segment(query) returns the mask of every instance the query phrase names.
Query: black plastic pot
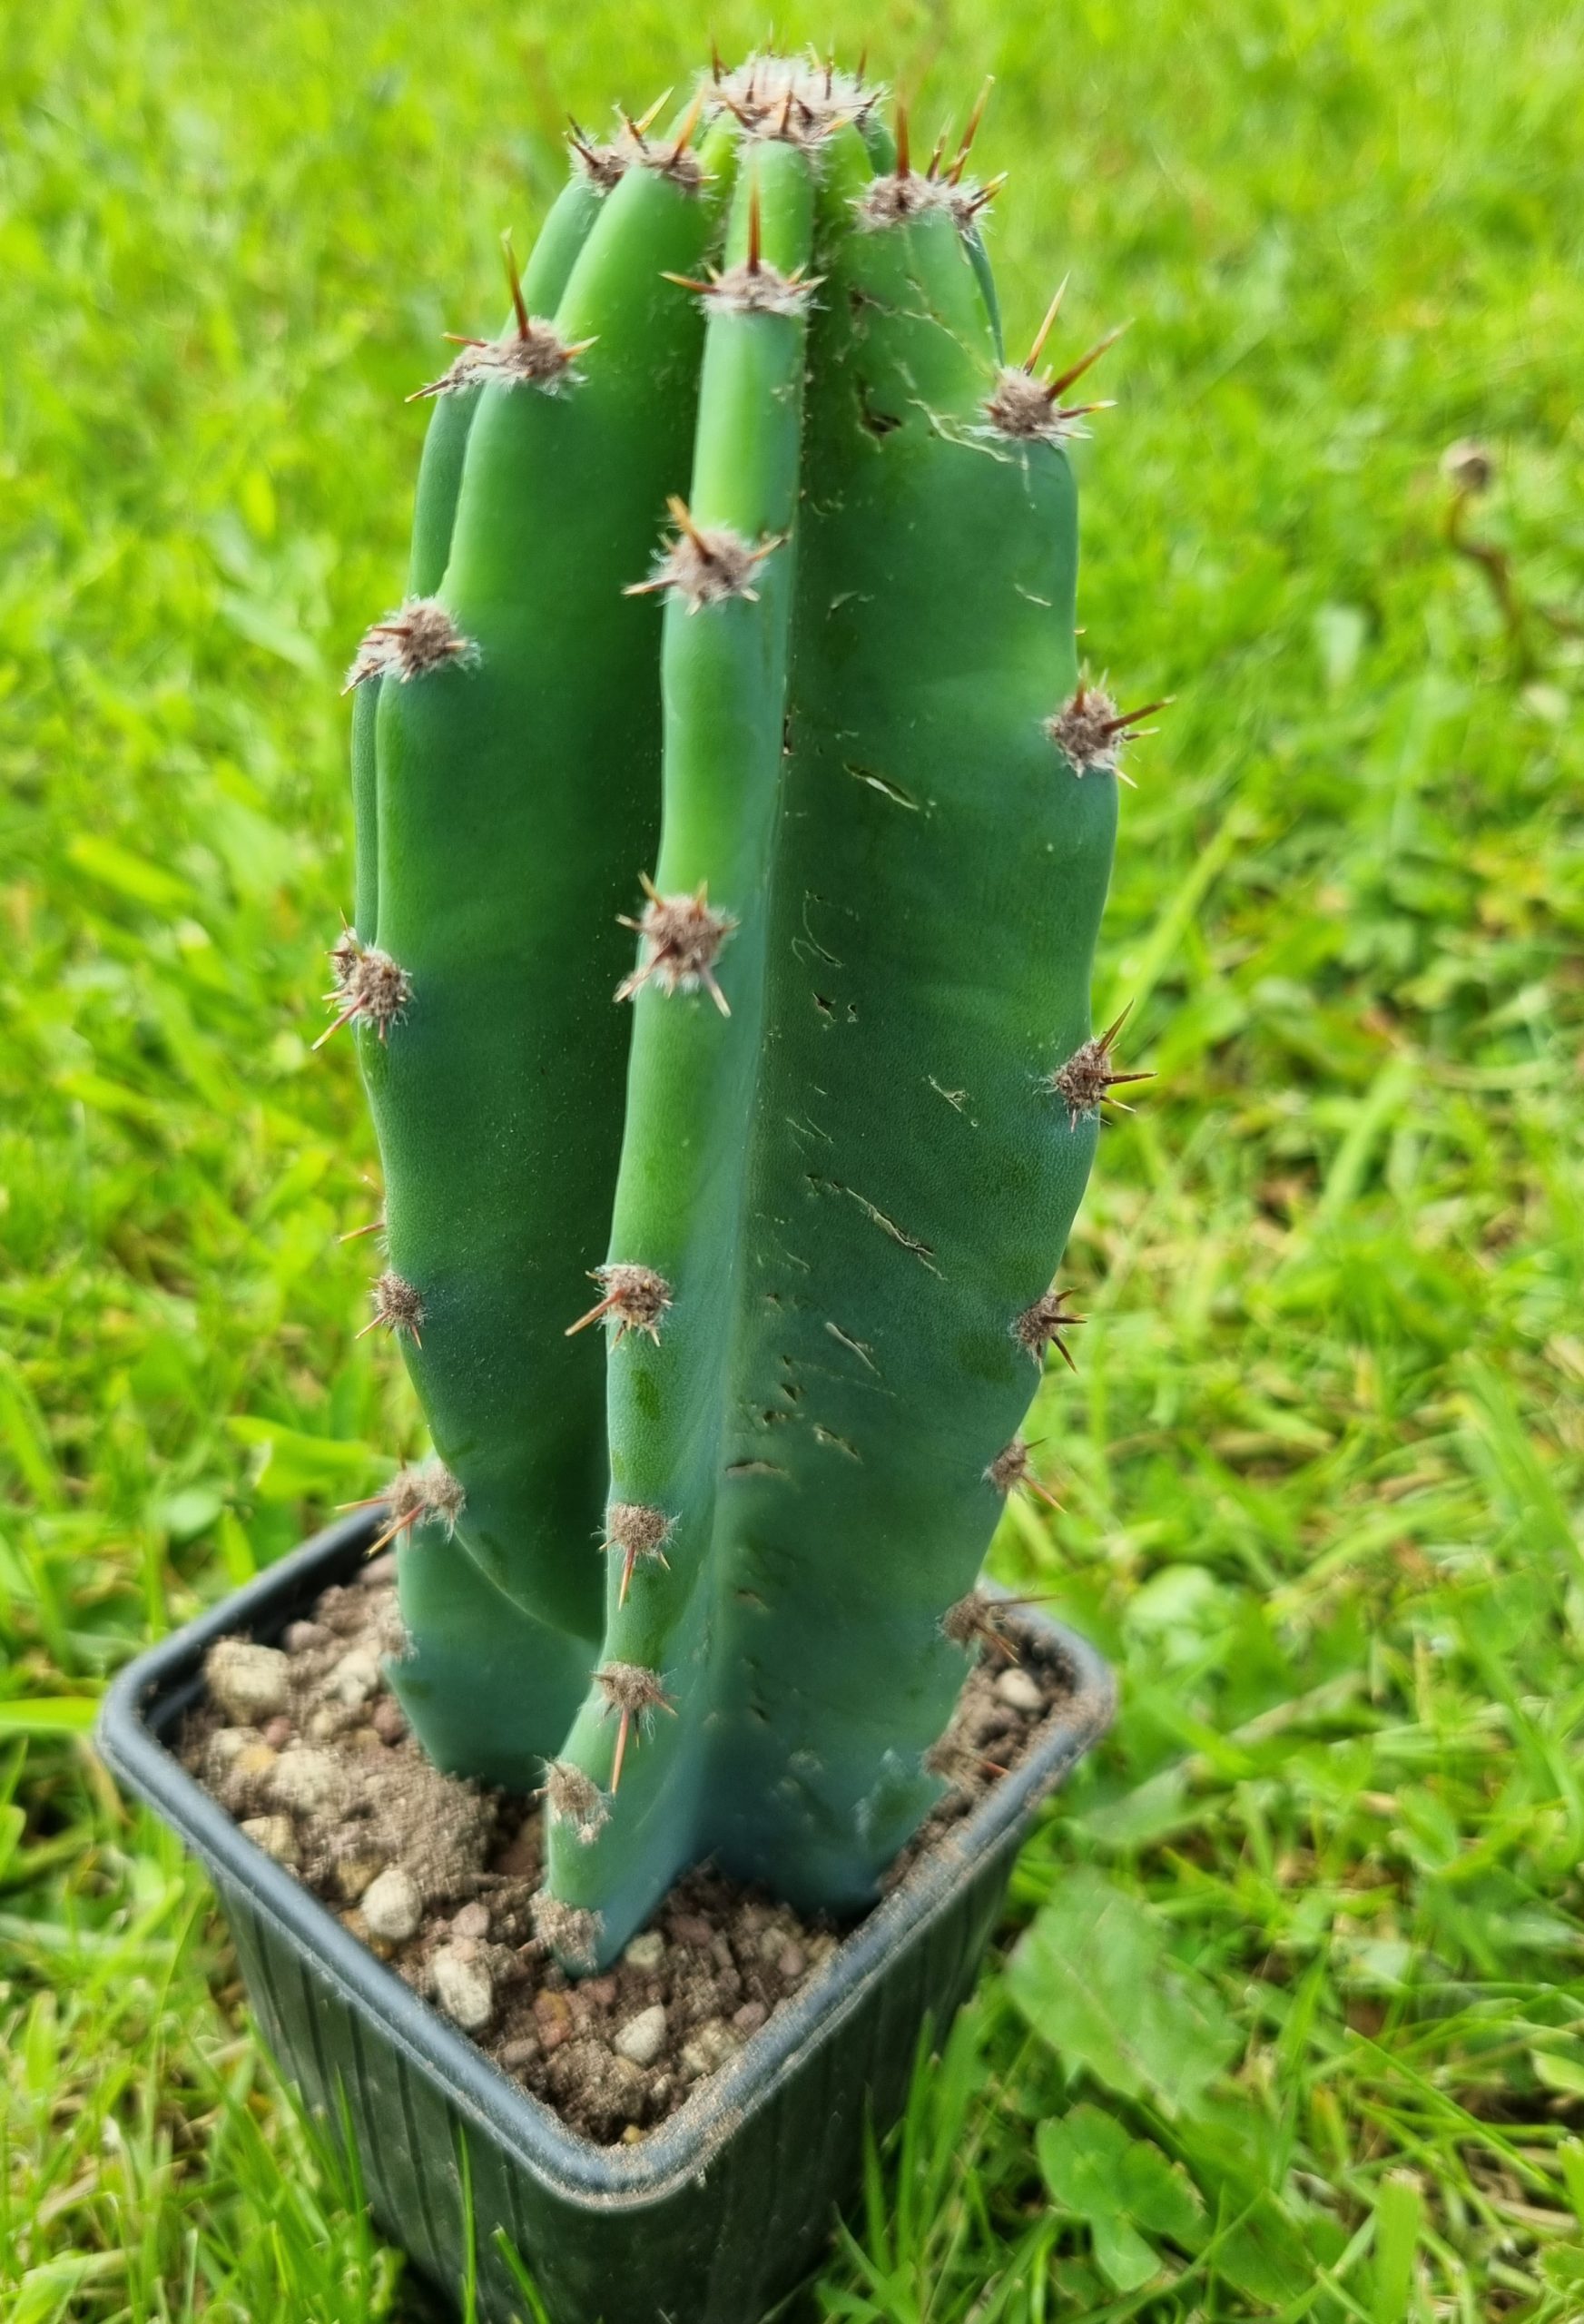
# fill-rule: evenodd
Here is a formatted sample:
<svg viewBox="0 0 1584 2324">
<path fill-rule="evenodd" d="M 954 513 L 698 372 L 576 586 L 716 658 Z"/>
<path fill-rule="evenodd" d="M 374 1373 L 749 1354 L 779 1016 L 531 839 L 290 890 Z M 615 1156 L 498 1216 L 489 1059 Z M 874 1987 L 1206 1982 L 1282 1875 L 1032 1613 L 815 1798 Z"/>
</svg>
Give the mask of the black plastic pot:
<svg viewBox="0 0 1584 2324">
<path fill-rule="evenodd" d="M 454 2298 L 465 2276 L 470 2231 L 477 2269 L 477 2315 L 488 2324 L 526 2323 L 526 2303 L 498 2246 L 500 2230 L 531 2273 L 556 2324 L 752 2324 L 812 2267 L 859 2174 L 865 2112 L 881 2131 L 900 2112 L 923 2020 L 943 2028 L 969 1990 L 999 1914 L 1014 1856 L 1038 1804 L 1108 1724 L 1115 1698 L 1107 1669 L 1083 1641 L 1029 1610 L 1026 1614 L 1070 1666 L 1075 1688 L 1067 1715 L 852 1934 L 800 1992 L 670 2119 L 636 2144 L 601 2149 L 568 2131 L 351 1936 L 330 1910 L 250 1841 L 179 1764 L 168 1743 L 199 1694 L 204 1652 L 222 1634 L 272 1640 L 360 1561 L 377 1521 L 371 1512 L 337 1524 L 125 1669 L 110 1691 L 96 1731 L 100 1752 L 123 1784 L 156 1808 L 203 1863 L 222 1897 L 256 2014 L 281 2067 L 331 2126 L 349 2122 L 373 2215 L 429 2279 Z"/>
</svg>

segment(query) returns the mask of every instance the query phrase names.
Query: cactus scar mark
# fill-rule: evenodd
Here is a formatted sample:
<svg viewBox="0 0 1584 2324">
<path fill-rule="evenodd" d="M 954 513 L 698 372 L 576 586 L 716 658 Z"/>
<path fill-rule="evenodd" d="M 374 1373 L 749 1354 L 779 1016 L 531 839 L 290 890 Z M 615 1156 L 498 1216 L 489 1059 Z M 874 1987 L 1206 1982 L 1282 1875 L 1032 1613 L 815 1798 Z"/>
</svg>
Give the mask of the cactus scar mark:
<svg viewBox="0 0 1584 2324">
<path fill-rule="evenodd" d="M 941 1270 L 935 1265 L 932 1247 L 910 1234 L 855 1189 L 836 1181 L 821 1179 L 811 1176 L 809 1182 L 817 1191 L 841 1194 L 852 1200 L 870 1219 L 900 1246 L 920 1260 L 929 1272 L 943 1280 Z"/>
<path fill-rule="evenodd" d="M 871 1372 L 878 1374 L 879 1367 L 874 1362 L 871 1345 L 861 1342 L 851 1336 L 832 1320 L 826 1320 L 824 1326 L 825 1331 L 842 1345 L 851 1350 Z"/>
<path fill-rule="evenodd" d="M 802 906 L 802 937 L 792 939 L 792 950 L 801 958 L 808 958 L 810 953 L 830 965 L 840 968 L 844 964 L 841 959 L 823 946 L 813 933 L 809 921 L 810 906 L 825 901 L 812 891 L 805 891 Z"/>
<path fill-rule="evenodd" d="M 930 1074 L 926 1077 L 930 1087 L 959 1114 L 963 1112 L 969 1093 L 965 1089 L 951 1090 L 945 1088 Z"/>
<path fill-rule="evenodd" d="M 847 1440 L 821 1423 L 812 1423 L 812 1433 L 817 1441 L 840 1451 L 861 1466 L 861 1456 L 856 1448 Z"/>
<path fill-rule="evenodd" d="M 852 777 L 893 803 L 911 812 L 921 812 L 920 803 L 898 783 L 876 771 L 856 763 L 843 761 L 843 769 Z"/>
<path fill-rule="evenodd" d="M 901 428 L 905 422 L 900 415 L 877 409 L 870 402 L 867 384 L 860 382 L 860 410 L 861 424 L 872 435 L 881 438 Z"/>
</svg>

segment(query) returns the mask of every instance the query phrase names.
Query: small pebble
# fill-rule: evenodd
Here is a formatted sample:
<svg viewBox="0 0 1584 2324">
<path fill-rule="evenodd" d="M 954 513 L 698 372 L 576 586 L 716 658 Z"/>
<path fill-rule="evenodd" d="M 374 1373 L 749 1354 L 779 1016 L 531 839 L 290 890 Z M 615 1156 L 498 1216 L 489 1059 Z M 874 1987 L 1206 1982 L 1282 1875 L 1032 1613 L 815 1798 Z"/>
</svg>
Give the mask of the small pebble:
<svg viewBox="0 0 1584 2324">
<path fill-rule="evenodd" d="M 290 1818 L 283 1815 L 269 1815 L 244 1819 L 239 1826 L 241 1831 L 277 1862 L 290 1868 L 295 1868 L 300 1861 L 294 1830 Z"/>
<path fill-rule="evenodd" d="M 789 1984 L 800 1982 L 807 1973 L 808 1960 L 803 1949 L 793 1941 L 782 1945 L 775 1959 L 775 1967 L 781 1977 Z"/>
<path fill-rule="evenodd" d="M 236 1755 L 231 1765 L 233 1776 L 254 1784 L 270 1774 L 279 1761 L 279 1753 L 261 1739 L 250 1745 Z"/>
<path fill-rule="evenodd" d="M 682 2048 L 680 2061 L 683 2071 L 691 2077 L 696 2079 L 723 2066 L 742 2046 L 742 2037 L 722 2019 L 714 2018 L 706 2021 L 695 2028 Z"/>
<path fill-rule="evenodd" d="M 403 1740 L 408 1731 L 407 1721 L 399 1705 L 392 1696 L 381 1696 L 370 1712 L 370 1724 L 383 1744 L 390 1745 Z"/>
<path fill-rule="evenodd" d="M 559 2052 L 550 2066 L 548 2078 L 553 2093 L 565 2104 L 577 2105 L 601 2143 L 618 2137 L 623 2124 L 638 2121 L 646 2109 L 647 2089 L 644 2074 L 632 2062 L 613 2053 L 605 2043 L 586 2034 Z"/>
<path fill-rule="evenodd" d="M 756 2032 L 766 2021 L 769 2013 L 764 2004 L 757 2001 L 749 2001 L 742 2005 L 733 2014 L 731 2023 L 735 2029 L 745 2036 Z"/>
<path fill-rule="evenodd" d="M 1029 1713 L 1037 1712 L 1043 1708 L 1044 1697 L 1036 1680 L 1022 1668 L 1013 1666 L 1001 1672 L 995 1682 L 995 1690 L 999 1699 L 1014 1709 Z"/>
<path fill-rule="evenodd" d="M 290 1718 L 282 1714 L 270 1719 L 262 1728 L 262 1740 L 277 1752 L 284 1748 L 292 1738 L 293 1730 Z"/>
<path fill-rule="evenodd" d="M 546 2053 L 553 2052 L 569 2038 L 575 2028 L 574 2015 L 566 1995 L 557 1992 L 541 1992 L 533 2002 L 533 2013 L 541 2044 Z"/>
<path fill-rule="evenodd" d="M 666 1948 L 664 1937 L 656 1930 L 647 1930 L 632 1938 L 624 1950 L 622 1957 L 626 1965 L 644 1974 L 653 1974 L 660 1968 L 664 1959 Z"/>
<path fill-rule="evenodd" d="M 640 2067 L 647 2067 L 659 2056 L 666 2037 L 666 2021 L 664 2007 L 655 2004 L 625 2021 L 615 2033 L 612 2045 L 616 2053 Z"/>
<path fill-rule="evenodd" d="M 583 1996 L 592 2007 L 606 2008 L 617 1999 L 618 1984 L 615 1975 L 606 1975 L 585 1980 L 579 1989 Z"/>
<path fill-rule="evenodd" d="M 342 1772 L 330 1753 L 298 1745 L 280 1755 L 271 1773 L 270 1791 L 277 1805 L 307 1815 L 326 1810 L 339 1801 L 345 1787 Z"/>
<path fill-rule="evenodd" d="M 498 2053 L 499 2063 L 507 2072 L 517 2072 L 532 2063 L 540 2055 L 541 2046 L 536 2038 L 530 2034 L 525 2034 L 515 2038 L 503 2045 Z"/>
<path fill-rule="evenodd" d="M 812 1967 L 820 1967 L 832 1958 L 839 1949 L 839 1939 L 831 1932 L 822 1932 L 812 1937 L 807 1945 L 808 1960 Z"/>
<path fill-rule="evenodd" d="M 393 1943 L 401 1943 L 416 1935 L 421 1924 L 423 1908 L 421 1895 L 410 1875 L 402 1867 L 394 1866 L 379 1874 L 362 1895 L 361 1908 L 365 1923 L 373 1934 Z"/>
<path fill-rule="evenodd" d="M 713 1934 L 711 1924 L 703 1915 L 680 1913 L 672 1917 L 670 1925 L 672 1937 L 678 1945 L 697 1948 L 708 1948 Z"/>
<path fill-rule="evenodd" d="M 304 1654 L 325 1647 L 333 1642 L 333 1633 L 317 1621 L 304 1620 L 294 1622 L 286 1629 L 281 1641 L 288 1653 L 293 1655 Z"/>
<path fill-rule="evenodd" d="M 438 2004 L 452 2021 L 466 2031 L 477 2032 L 487 2024 L 494 2012 L 495 2000 L 493 1984 L 487 1965 L 476 1957 L 468 1957 L 457 1946 L 442 1947 L 432 1955 L 429 1963 Z"/>
<path fill-rule="evenodd" d="M 204 1749 L 213 1767 L 222 1769 L 231 1765 L 245 1750 L 256 1747 L 261 1739 L 259 1730 L 251 1727 L 229 1727 L 217 1729 L 209 1738 Z"/>
<path fill-rule="evenodd" d="M 349 1635 L 360 1625 L 361 1609 L 353 1591 L 343 1585 L 333 1585 L 321 1593 L 317 1610 L 318 1620 L 333 1638 Z"/>
<path fill-rule="evenodd" d="M 364 1648 L 352 1648 L 336 1665 L 326 1683 L 325 1692 L 333 1699 L 349 1707 L 359 1707 L 369 1701 L 380 1689 L 380 1672 L 375 1658 Z"/>
<path fill-rule="evenodd" d="M 487 1938 L 491 1925 L 488 1906 L 481 1901 L 476 1900 L 465 1905 L 453 1915 L 450 1925 L 454 1936 L 466 1939 Z"/>
<path fill-rule="evenodd" d="M 257 1725 L 286 1709 L 289 1697 L 290 1665 L 287 1655 L 279 1649 L 238 1640 L 222 1640 L 211 1649 L 204 1661 L 204 1679 L 212 1698 L 233 1721 L 240 1725 Z"/>
<path fill-rule="evenodd" d="M 349 1902 L 356 1902 L 364 1896 L 383 1869 L 383 1860 L 377 1856 L 353 1855 L 338 1859 L 334 1866 L 334 1877 L 339 1894 Z"/>
</svg>

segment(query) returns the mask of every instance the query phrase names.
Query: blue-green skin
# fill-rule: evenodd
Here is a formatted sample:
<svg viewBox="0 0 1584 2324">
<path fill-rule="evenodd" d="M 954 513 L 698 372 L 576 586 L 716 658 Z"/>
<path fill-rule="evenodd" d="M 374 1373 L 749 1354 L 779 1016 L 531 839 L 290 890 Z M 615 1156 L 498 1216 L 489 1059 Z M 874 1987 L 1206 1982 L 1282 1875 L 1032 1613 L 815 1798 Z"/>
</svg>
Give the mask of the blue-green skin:
<svg viewBox="0 0 1584 2324">
<path fill-rule="evenodd" d="M 657 1347 L 630 1335 L 610 1352 L 612 1492 L 675 1516 L 668 1569 L 641 1562 L 625 1608 L 608 1605 L 605 1658 L 656 1670 L 672 1702 L 629 1747 L 608 1819 L 593 1841 L 551 1819 L 551 1890 L 593 1915 L 595 1957 L 609 1960 L 683 1866 L 703 1856 L 810 1908 L 858 1909 L 941 1788 L 923 1760 L 949 1718 L 966 1665 L 940 1620 L 973 1582 L 1001 1506 L 985 1469 L 1014 1433 L 1038 1381 L 1012 1325 L 1048 1285 L 1086 1180 L 1097 1138 L 1041 1083 L 1088 1036 L 1088 975 L 1114 843 L 1115 783 L 1075 777 L 1043 728 L 1075 684 L 1076 505 L 1065 453 L 998 440 L 982 417 L 997 359 L 994 328 L 971 261 L 948 216 L 859 231 L 850 208 L 871 172 L 858 137 L 841 133 L 824 159 L 793 598 L 670 614 L 666 643 L 667 748 L 662 891 L 708 883 L 742 922 L 719 970 L 733 1015 L 723 1023 L 705 997 L 640 1000 L 612 1256 L 659 1266 L 676 1295 Z M 746 478 L 785 419 L 785 398 L 763 397 L 756 432 L 734 409 L 726 459 L 705 392 L 694 476 Z M 756 699 L 775 736 L 775 830 L 767 848 L 748 809 L 763 769 L 722 714 L 721 696 Z M 608 1787 L 616 1724 L 596 1688 L 564 1754 Z M 711 647 L 723 671 L 713 696 L 685 683 Z M 775 675 L 790 655 L 785 758 Z M 731 624 L 743 658 L 735 689 L 725 679 Z M 758 1062 L 751 1092 L 740 1059 L 751 1042 Z"/>
<path fill-rule="evenodd" d="M 466 389 L 437 398 L 425 438 L 416 491 L 408 585 L 408 596 L 427 597 L 439 586 L 448 563 L 467 440 L 479 399 L 478 389 Z M 379 919 L 377 724 L 379 681 L 376 676 L 359 683 L 353 694 L 350 757 L 354 814 L 355 876 L 354 931 L 363 944 L 374 943 Z M 522 278 L 522 293 L 532 313 L 553 314 L 564 293 L 573 268 L 598 215 L 602 197 L 585 174 L 573 175 L 546 216 Z"/>
<path fill-rule="evenodd" d="M 809 1908 L 861 1908 L 941 1787 L 926 1767 L 967 1669 L 940 1618 L 972 1585 L 1002 1504 L 985 1471 L 1014 1434 L 1038 1381 L 1013 1326 L 1050 1283 L 1092 1160 L 1097 1122 L 1072 1123 L 1048 1079 L 1088 1035 L 1088 976 L 1115 838 L 1113 779 L 1075 775 L 1044 729 L 1074 686 L 1075 496 L 1061 448 L 1003 440 L 985 420 L 999 334 L 983 251 L 942 212 L 864 230 L 852 206 L 892 148 L 873 123 L 807 155 L 774 139 L 746 141 L 734 194 L 729 126 L 712 132 L 706 197 L 632 172 L 599 214 L 556 316 L 564 338 L 598 334 L 583 385 L 556 399 L 487 389 L 471 416 L 443 572 L 428 547 L 413 565 L 482 650 L 477 667 L 379 687 L 377 940 L 413 973 L 413 1003 L 385 1045 L 359 1036 L 387 1165 L 391 1262 L 426 1300 L 422 1350 L 406 1349 L 437 1443 L 469 1496 L 456 1544 L 428 1525 L 400 1554 L 401 1600 L 416 1649 L 394 1674 L 422 1739 L 443 1766 L 528 1788 L 550 1755 L 582 1771 L 602 1795 L 600 1829 L 548 1817 L 548 1882 L 569 1966 L 609 1961 L 685 1866 L 705 1856 Z M 645 984 L 630 1013 L 610 999 L 634 952 L 615 924 L 649 866 L 667 896 L 699 887 L 738 924 L 717 965 L 730 1009 Z M 668 492 L 751 540 L 792 535 L 755 572 L 758 600 L 664 609 L 621 593 L 650 567 Z M 732 200 L 729 258 L 745 248 L 750 180 L 758 184 L 767 258 L 824 277 L 809 319 L 721 311 L 659 276 L 699 273 L 720 205 Z M 605 1411 L 596 1335 L 562 1336 L 593 1296 L 583 1274 L 599 1256 L 656 1269 L 674 1295 L 657 1337 L 607 1330 Z M 664 1560 L 639 1560 L 625 1603 L 599 1519 L 606 1500 L 656 1507 L 674 1523 Z M 613 1793 L 619 1720 L 592 1670 L 618 1663 L 649 1671 L 667 1701 L 633 1729 Z M 450 435 L 425 462 L 438 507 L 458 466 Z M 654 844 L 663 733 L 664 828 Z"/>
<path fill-rule="evenodd" d="M 561 391 L 492 387 L 467 392 L 424 468 L 413 584 L 442 600 L 477 659 L 406 684 L 382 679 L 377 722 L 378 941 L 412 977 L 412 1000 L 384 1042 L 364 1029 L 359 1040 L 385 1170 L 389 1263 L 422 1297 L 421 1344 L 404 1346 L 438 1453 L 467 1493 L 455 1541 L 426 1523 L 400 1549 L 398 1588 L 412 1649 L 391 1673 L 418 1735 L 440 1766 L 528 1788 L 583 1690 L 600 1633 L 603 1577 L 597 1549 L 604 1478 L 600 1383 L 563 1327 L 587 1299 L 586 1271 L 603 1251 L 619 1143 L 627 1025 L 609 998 L 629 952 L 616 919 L 654 844 L 660 725 L 655 608 L 620 591 L 648 556 L 656 513 L 686 479 L 702 325 L 661 272 L 698 267 L 719 197 L 635 168 L 591 218 L 586 191 L 574 194 L 583 231 L 553 238 L 554 265 L 535 259 L 525 287 L 531 308 L 553 303 L 563 339 L 595 340 Z M 567 257 L 563 296 L 544 295 Z"/>
<path fill-rule="evenodd" d="M 405 1655 L 388 1668 L 392 1685 L 433 1761 L 447 1771 L 475 1774 L 519 1792 L 533 1789 L 570 1674 L 562 1675 L 559 1650 L 547 1654 L 543 1628 L 489 1580 L 461 1543 L 432 1524 L 422 1524 L 398 1541 L 396 1551 L 398 1601 L 408 1642 Z M 426 434 L 416 494 L 408 588 L 410 596 L 428 596 L 440 587 L 448 561 L 467 448 L 481 390 L 467 389 L 438 397 Z M 352 744 L 357 880 L 356 929 L 363 942 L 374 942 L 378 925 L 378 708 L 380 679 L 360 684 L 354 695 Z M 522 276 L 522 292 L 531 313 L 554 314 L 599 213 L 601 197 L 585 175 L 575 173 L 552 206 Z M 543 1704 L 525 1694 L 524 1672 L 542 1672 Z"/>
<path fill-rule="evenodd" d="M 665 705 L 666 815 L 656 881 L 663 894 L 692 893 L 701 884 L 740 921 L 721 959 L 718 977 L 733 1013 L 723 1018 L 709 997 L 668 996 L 651 984 L 638 997 L 610 1256 L 651 1266 L 677 1291 L 656 1341 L 631 1333 L 610 1353 L 609 1416 L 612 1499 L 656 1506 L 677 1520 L 664 1565 L 644 1560 L 619 1609 L 619 1560 L 608 1583 L 605 1657 L 684 1677 L 709 1669 L 710 1572 L 733 1324 L 744 1260 L 745 1146 L 762 1058 L 768 900 L 778 803 L 793 559 L 789 545 L 762 561 L 753 578 L 756 596 L 699 608 L 668 604 L 662 661 Z M 699 526 L 725 526 L 755 545 L 791 531 L 796 517 L 806 326 L 800 318 L 724 312 L 709 320 L 690 502 Z M 601 1914 L 609 1953 L 686 1860 L 703 1808 L 695 1795 L 709 1742 L 700 1720 L 709 1695 L 684 1684 L 676 1717 L 655 1713 L 648 1737 L 632 1741 L 605 1829 L 591 1845 L 552 1821 L 553 1893 Z M 814 183 L 807 158 L 791 145 L 761 145 L 744 164 L 733 209 L 729 257 L 743 255 L 751 194 L 762 203 L 765 257 L 788 272 L 811 259 Z M 617 1723 L 596 1684 L 574 1726 L 563 1756 L 608 1784 Z M 632 1911 L 607 1895 L 616 1883 Z"/>
</svg>

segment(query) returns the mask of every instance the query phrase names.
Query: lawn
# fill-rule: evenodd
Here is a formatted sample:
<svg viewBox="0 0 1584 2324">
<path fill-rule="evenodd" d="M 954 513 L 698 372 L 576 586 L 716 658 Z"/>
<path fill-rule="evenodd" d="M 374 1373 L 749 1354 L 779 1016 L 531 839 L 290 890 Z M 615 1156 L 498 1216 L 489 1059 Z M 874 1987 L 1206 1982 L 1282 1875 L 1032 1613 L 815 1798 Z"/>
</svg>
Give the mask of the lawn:
<svg viewBox="0 0 1584 2324">
<path fill-rule="evenodd" d="M 1584 1220 L 1577 1086 L 1584 1033 L 1584 549 L 1579 24 L 1566 0 L 896 1 L 800 5 L 780 33 L 863 43 L 932 129 L 996 73 L 983 166 L 1012 172 L 991 231 L 1015 344 L 1070 270 L 1064 347 L 1130 318 L 1083 467 L 1087 650 L 1129 700 L 1176 697 L 1135 759 L 1096 1000 L 1156 1077 L 1106 1139 L 1066 1270 L 1090 1319 L 1031 1427 L 1064 1508 L 1012 1505 L 996 1564 L 1099 1641 L 1121 1670 L 1119 1724 L 1025 1851 L 996 1959 L 800 2313 L 861 2324 L 1163 2324 L 1242 2318 L 1576 2324 L 1584 2314 Z M 5 2083 L 0 2305 L 10 2320 L 415 2319 L 420 2297 L 259 2052 L 212 1897 L 155 1827 L 123 1809 L 84 1740 L 103 1681 L 133 1649 L 275 1557 L 419 1442 L 399 1366 L 356 1331 L 366 1315 L 372 1150 L 349 1049 L 310 1053 L 350 862 L 340 672 L 364 625 L 398 596 L 421 414 L 402 395 L 435 371 L 441 330 L 495 324 L 500 228 L 526 236 L 561 177 L 560 125 L 682 82 L 706 34 L 651 0 L 420 7 L 412 0 L 34 0 L 0 22 L 8 128 L 0 153 L 0 2014 Z M 1461 438 L 1490 448 L 1490 489 L 1458 498 L 1441 456 Z M 713 26 L 728 53 L 763 32 L 755 12 L 723 0 Z"/>
</svg>

